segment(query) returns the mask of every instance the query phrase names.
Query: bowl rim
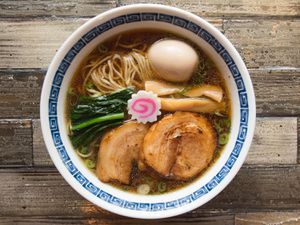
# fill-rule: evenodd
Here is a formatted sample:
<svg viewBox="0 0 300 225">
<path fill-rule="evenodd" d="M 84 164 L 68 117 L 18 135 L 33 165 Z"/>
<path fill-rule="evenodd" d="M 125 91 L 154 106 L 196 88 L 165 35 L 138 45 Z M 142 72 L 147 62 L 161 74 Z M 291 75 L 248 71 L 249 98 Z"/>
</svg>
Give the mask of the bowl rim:
<svg viewBox="0 0 300 225">
<path fill-rule="evenodd" d="M 81 195 L 96 205 L 117 214 L 134 218 L 153 219 L 170 217 L 190 211 L 208 202 L 222 191 L 231 181 L 235 176 L 245 161 L 254 134 L 256 114 L 255 99 L 253 87 L 251 80 L 246 67 L 241 57 L 235 48 L 223 34 L 212 25 L 200 17 L 184 10 L 174 7 L 157 4 L 134 4 L 132 5 L 124 6 L 106 11 L 89 20 L 73 32 L 61 46 L 55 55 L 49 67 L 44 81 L 41 95 L 40 112 L 42 132 L 47 149 L 50 156 L 56 167 L 60 173 L 73 189 L 77 191 Z M 180 14 L 182 17 L 190 19 L 204 25 L 210 29 L 209 32 L 216 40 L 222 40 L 224 47 L 224 49 L 228 51 L 229 55 L 238 68 L 241 78 L 244 83 L 245 94 L 248 99 L 248 122 L 247 120 L 248 129 L 246 132 L 244 142 L 233 168 L 232 167 L 222 180 L 218 183 L 217 188 L 213 188 L 209 197 L 204 202 L 195 204 L 189 204 L 177 207 L 178 210 L 166 210 L 159 214 L 148 213 L 143 213 L 144 211 L 133 210 L 130 212 L 121 210 L 113 204 L 109 206 L 104 204 L 99 206 L 94 197 L 87 196 L 84 192 L 82 186 L 75 185 L 73 176 L 67 175 L 64 166 L 63 161 L 57 161 L 51 152 L 53 147 L 48 144 L 53 142 L 49 127 L 45 120 L 48 120 L 48 107 L 50 95 L 50 84 L 51 86 L 58 66 L 61 62 L 61 58 L 68 52 L 70 48 L 69 43 L 76 41 L 85 34 L 84 30 L 92 25 L 96 26 L 99 25 L 99 21 L 106 22 L 102 19 L 107 17 L 111 20 L 110 14 L 118 13 L 122 13 L 126 14 L 126 10 L 136 10 L 141 12 L 144 10 L 154 12 L 159 9 L 166 10 L 172 15 Z M 141 212 L 136 214 L 133 212 Z"/>
</svg>

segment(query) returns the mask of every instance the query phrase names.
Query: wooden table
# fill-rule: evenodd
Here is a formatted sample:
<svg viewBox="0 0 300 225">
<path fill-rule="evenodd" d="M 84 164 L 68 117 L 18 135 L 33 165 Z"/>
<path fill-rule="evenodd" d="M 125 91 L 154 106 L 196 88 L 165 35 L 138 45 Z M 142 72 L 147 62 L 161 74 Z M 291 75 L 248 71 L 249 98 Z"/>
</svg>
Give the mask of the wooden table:
<svg viewBox="0 0 300 225">
<path fill-rule="evenodd" d="M 214 224 L 225 225 L 230 224 L 243 225 L 276 224 L 293 225 L 300 224 L 300 159 L 299 155 L 300 107 L 300 0 L 257 0 L 251 1 L 233 0 L 145 0 L 141 1 L 131 0 L 51 0 L 0 0 L 0 161 L 0 224 L 145 224 Z M 47 67 L 60 44 L 78 27 L 92 17 L 108 9 L 138 2 L 155 2 L 180 7 L 205 18 L 223 32 L 238 49 L 245 61 L 254 84 L 257 103 L 257 127 L 254 139 L 247 161 L 231 184 L 219 195 L 209 203 L 193 211 L 174 218 L 152 221 L 144 221 L 125 218 L 105 211 L 95 206 L 76 193 L 64 180 L 53 165 L 47 153 L 42 139 L 39 118 L 39 108 L 40 92 Z"/>
</svg>

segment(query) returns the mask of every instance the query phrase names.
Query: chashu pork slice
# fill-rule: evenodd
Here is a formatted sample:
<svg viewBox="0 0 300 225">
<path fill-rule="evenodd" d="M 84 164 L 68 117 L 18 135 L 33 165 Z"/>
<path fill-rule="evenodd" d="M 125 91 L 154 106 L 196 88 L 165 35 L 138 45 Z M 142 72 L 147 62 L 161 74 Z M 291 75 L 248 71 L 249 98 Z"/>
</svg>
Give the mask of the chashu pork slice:
<svg viewBox="0 0 300 225">
<path fill-rule="evenodd" d="M 216 135 L 214 129 L 209 121 L 203 116 L 194 113 L 186 112 L 177 112 L 173 114 L 166 116 L 161 120 L 153 125 L 149 130 L 144 139 L 143 148 L 140 157 L 143 162 L 163 176 L 166 177 L 179 180 L 185 180 L 193 177 L 199 174 L 211 162 L 216 146 Z"/>
<path fill-rule="evenodd" d="M 135 122 L 128 122 L 119 127 L 116 128 L 107 133 L 103 138 L 100 144 L 97 163 L 96 173 L 99 179 L 104 182 L 114 181 L 118 181 L 125 184 L 130 184 L 130 175 L 132 170 L 133 162 L 138 160 L 139 151 L 141 150 L 143 141 L 146 134 L 148 130 L 149 126 L 147 125 Z"/>
</svg>

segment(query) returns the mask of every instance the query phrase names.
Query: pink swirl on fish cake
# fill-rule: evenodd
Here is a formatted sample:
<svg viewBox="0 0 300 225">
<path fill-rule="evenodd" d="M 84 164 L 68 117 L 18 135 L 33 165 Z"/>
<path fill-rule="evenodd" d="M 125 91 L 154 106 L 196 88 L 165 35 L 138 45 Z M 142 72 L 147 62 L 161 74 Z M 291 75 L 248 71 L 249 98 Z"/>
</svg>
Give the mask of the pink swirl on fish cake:
<svg viewBox="0 0 300 225">
<path fill-rule="evenodd" d="M 144 91 L 140 91 L 136 94 L 133 94 L 131 99 L 128 102 L 128 112 L 132 117 L 132 119 L 134 119 L 138 120 L 138 122 L 146 123 L 147 122 L 153 122 L 157 120 L 157 116 L 161 114 L 160 109 L 160 102 L 158 98 L 155 94 L 148 92 Z"/>
</svg>

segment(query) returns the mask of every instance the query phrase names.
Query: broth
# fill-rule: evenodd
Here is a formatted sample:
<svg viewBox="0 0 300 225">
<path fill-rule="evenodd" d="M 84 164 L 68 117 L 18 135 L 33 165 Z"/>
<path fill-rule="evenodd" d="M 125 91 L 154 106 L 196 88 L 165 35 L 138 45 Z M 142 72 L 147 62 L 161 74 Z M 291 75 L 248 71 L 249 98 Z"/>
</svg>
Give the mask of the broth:
<svg viewBox="0 0 300 225">
<path fill-rule="evenodd" d="M 117 119 L 116 124 L 101 130 L 100 128 L 85 128 L 78 131 L 72 131 L 72 129 L 84 120 L 79 118 L 76 123 L 72 123 L 73 111 L 84 96 L 92 96 L 96 98 L 99 93 L 95 91 L 98 87 L 89 80 L 87 82 L 86 75 L 91 68 L 90 64 L 107 54 L 111 52 L 115 52 L 122 56 L 127 55 L 134 47 L 137 53 L 142 52 L 147 52 L 148 48 L 159 40 L 166 39 L 176 39 L 187 43 L 195 49 L 200 59 L 196 72 L 188 82 L 182 83 L 188 90 L 198 85 L 207 84 L 220 87 L 224 91 L 222 101 L 226 105 L 222 112 L 210 113 L 197 113 L 207 119 L 212 126 L 216 134 L 216 146 L 213 152 L 213 156 L 207 166 L 194 176 L 187 179 L 178 180 L 163 176 L 154 169 L 147 165 L 145 171 L 141 171 L 138 167 L 135 159 L 131 173 L 129 184 L 123 184 L 117 180 L 112 179 L 109 183 L 115 187 L 132 192 L 136 192 L 139 186 L 145 184 L 150 187 L 149 194 L 159 194 L 176 190 L 187 185 L 201 177 L 213 163 L 217 160 L 228 140 L 231 125 L 230 122 L 231 115 L 230 108 L 230 100 L 225 82 L 216 66 L 200 48 L 190 41 L 173 34 L 158 30 L 138 30 L 120 34 L 98 45 L 82 62 L 73 76 L 69 88 L 66 103 L 66 118 L 68 122 L 68 126 L 72 124 L 70 131 L 70 137 L 74 147 L 87 166 L 91 171 L 96 172 L 95 168 L 98 163 L 97 160 L 99 145 L 104 135 L 122 124 L 131 117 L 126 113 L 124 119 Z M 74 138 L 77 134 L 82 136 L 89 129 L 93 134 L 98 133 L 95 137 L 91 138 L 90 142 L 84 146 L 74 142 Z M 178 93 L 167 95 L 167 97 L 175 99 L 178 98 L 189 98 Z M 157 121 L 159 121 L 171 112 L 162 111 L 162 115 L 159 116 Z M 89 134 L 76 141 L 89 139 Z M 99 85 L 99 90 L 106 86 Z M 136 86 L 135 90 L 144 89 Z M 135 45 L 131 48 L 127 46 Z M 137 83 L 142 81 L 137 79 Z M 95 118 L 95 114 L 90 118 Z M 110 123 L 104 122 L 105 125 Z"/>
</svg>

